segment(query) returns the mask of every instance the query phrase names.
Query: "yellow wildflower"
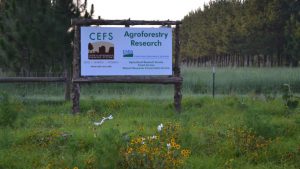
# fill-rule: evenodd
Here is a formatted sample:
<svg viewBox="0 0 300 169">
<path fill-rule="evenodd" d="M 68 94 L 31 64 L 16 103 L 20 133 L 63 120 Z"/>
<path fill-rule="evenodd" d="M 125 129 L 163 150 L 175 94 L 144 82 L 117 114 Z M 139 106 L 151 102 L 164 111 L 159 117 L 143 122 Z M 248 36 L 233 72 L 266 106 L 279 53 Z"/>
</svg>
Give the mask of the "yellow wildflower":
<svg viewBox="0 0 300 169">
<path fill-rule="evenodd" d="M 181 155 L 184 157 L 189 157 L 189 156 L 191 152 L 191 151 L 186 149 L 182 149 L 184 150 L 181 150 Z"/>
<path fill-rule="evenodd" d="M 175 142 L 171 142 L 171 147 L 174 147 L 172 148 L 176 147 L 177 144 Z"/>
<path fill-rule="evenodd" d="M 132 153 L 133 149 L 131 147 L 127 149 L 127 153 L 130 154 Z"/>
<path fill-rule="evenodd" d="M 176 149 L 180 149 L 181 146 L 178 144 L 176 144 L 175 147 Z"/>
</svg>

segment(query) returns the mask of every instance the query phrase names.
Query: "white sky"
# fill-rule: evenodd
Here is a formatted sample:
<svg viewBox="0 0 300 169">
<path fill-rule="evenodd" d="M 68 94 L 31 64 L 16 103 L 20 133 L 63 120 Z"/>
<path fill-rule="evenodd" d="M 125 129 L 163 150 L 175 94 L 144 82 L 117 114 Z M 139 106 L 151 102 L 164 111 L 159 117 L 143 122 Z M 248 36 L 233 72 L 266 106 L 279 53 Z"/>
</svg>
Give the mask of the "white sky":
<svg viewBox="0 0 300 169">
<path fill-rule="evenodd" d="M 91 4 L 94 4 L 94 8 L 95 10 L 94 14 L 94 18 L 101 16 L 102 19 L 126 19 L 130 18 L 132 20 L 168 20 L 166 19 L 175 20 L 180 20 L 191 11 L 203 7 L 204 3 L 208 4 L 209 0 L 88 0 L 88 6 L 90 7 Z"/>
</svg>

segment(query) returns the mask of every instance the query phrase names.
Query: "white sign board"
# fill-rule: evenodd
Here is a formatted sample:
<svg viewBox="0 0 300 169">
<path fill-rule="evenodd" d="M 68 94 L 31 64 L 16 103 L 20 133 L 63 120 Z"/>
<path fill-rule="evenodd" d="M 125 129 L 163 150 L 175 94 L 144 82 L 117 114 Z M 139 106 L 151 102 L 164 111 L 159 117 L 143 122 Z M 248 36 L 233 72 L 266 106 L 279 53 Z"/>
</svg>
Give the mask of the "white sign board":
<svg viewBox="0 0 300 169">
<path fill-rule="evenodd" d="M 136 75 L 172 75 L 172 28 L 128 28 L 106 27 L 81 27 L 81 76 L 113 76 Z"/>
</svg>

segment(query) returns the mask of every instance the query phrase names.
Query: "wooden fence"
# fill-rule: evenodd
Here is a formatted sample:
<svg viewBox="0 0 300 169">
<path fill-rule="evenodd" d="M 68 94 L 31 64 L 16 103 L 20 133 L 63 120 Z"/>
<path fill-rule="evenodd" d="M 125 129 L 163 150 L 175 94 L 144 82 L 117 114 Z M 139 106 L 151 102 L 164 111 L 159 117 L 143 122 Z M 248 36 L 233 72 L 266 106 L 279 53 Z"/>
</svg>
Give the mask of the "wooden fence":
<svg viewBox="0 0 300 169">
<path fill-rule="evenodd" d="M 65 100 L 68 101 L 69 101 L 71 97 L 70 98 L 71 80 L 69 73 L 68 74 L 66 70 L 63 74 L 63 76 L 51 77 L 32 77 L 34 76 L 28 77 L 30 76 L 24 77 L 0 77 L 0 83 L 29 83 L 42 82 L 47 83 L 58 82 L 65 83 L 65 94 L 64 92 Z"/>
</svg>

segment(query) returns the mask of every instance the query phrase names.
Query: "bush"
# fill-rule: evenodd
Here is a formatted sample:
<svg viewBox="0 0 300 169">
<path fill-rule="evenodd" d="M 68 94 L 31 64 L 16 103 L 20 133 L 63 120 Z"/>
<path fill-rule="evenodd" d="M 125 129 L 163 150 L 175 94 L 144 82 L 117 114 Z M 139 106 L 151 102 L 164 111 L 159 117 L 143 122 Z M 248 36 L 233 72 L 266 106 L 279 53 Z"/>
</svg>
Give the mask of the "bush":
<svg viewBox="0 0 300 169">
<path fill-rule="evenodd" d="M 16 120 L 18 115 L 17 107 L 18 107 L 16 103 L 10 100 L 8 95 L 6 93 L 2 93 L 1 95 L 0 93 L 0 126 L 5 127 L 9 126 L 12 127 Z"/>
</svg>

